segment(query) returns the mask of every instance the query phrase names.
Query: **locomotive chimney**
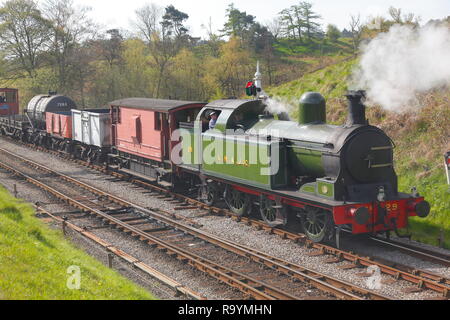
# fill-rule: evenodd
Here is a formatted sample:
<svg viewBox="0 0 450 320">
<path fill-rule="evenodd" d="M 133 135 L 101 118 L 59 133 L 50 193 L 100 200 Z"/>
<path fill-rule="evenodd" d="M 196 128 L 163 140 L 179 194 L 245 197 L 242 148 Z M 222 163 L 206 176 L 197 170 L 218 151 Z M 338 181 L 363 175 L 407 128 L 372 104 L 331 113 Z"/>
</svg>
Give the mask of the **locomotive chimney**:
<svg viewBox="0 0 450 320">
<path fill-rule="evenodd" d="M 365 99 L 366 95 L 365 91 L 361 90 L 356 91 L 349 91 L 346 95 L 348 102 L 348 115 L 346 123 L 346 127 L 350 127 L 354 125 L 367 125 L 368 123 L 365 112 L 365 106 L 362 100 Z"/>
</svg>

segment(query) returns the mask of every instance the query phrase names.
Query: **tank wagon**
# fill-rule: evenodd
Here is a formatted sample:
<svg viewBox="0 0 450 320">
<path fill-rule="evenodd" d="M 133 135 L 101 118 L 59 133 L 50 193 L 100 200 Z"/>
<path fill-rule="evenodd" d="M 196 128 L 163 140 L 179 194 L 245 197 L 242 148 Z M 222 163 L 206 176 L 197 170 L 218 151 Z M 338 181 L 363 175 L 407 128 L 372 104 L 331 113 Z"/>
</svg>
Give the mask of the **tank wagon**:
<svg viewBox="0 0 450 320">
<path fill-rule="evenodd" d="M 45 129 L 46 119 L 46 113 L 70 113 L 72 109 L 77 109 L 77 105 L 75 103 L 72 99 L 68 97 L 63 95 L 59 95 L 55 92 L 49 92 L 49 95 L 38 95 L 32 98 L 28 104 L 26 108 L 25 112 L 27 116 L 37 129 Z"/>
<path fill-rule="evenodd" d="M 71 109 L 77 108 L 73 100 L 65 96 L 59 95 L 50 91 L 48 95 L 39 95 L 32 98 L 25 109 L 23 114 L 16 114 L 0 117 L 0 129 L 3 134 L 13 136 L 25 142 L 29 142 L 38 145 L 45 145 L 49 134 L 54 132 L 62 135 L 61 128 L 64 128 L 64 124 L 59 125 L 60 120 L 64 121 L 63 116 L 69 114 Z M 47 130 L 47 121 L 46 113 L 55 113 L 61 116 L 59 119 L 52 123 L 57 127 Z"/>
</svg>

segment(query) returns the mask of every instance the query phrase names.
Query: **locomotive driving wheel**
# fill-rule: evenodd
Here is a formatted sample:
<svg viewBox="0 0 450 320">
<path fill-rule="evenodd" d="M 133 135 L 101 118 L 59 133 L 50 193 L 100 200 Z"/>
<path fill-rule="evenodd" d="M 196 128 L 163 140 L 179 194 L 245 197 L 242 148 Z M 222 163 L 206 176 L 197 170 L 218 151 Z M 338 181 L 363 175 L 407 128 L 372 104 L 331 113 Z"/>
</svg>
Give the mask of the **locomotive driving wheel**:
<svg viewBox="0 0 450 320">
<path fill-rule="evenodd" d="M 282 225 L 286 225 L 287 221 L 287 214 L 285 206 L 282 205 L 280 201 L 270 199 L 264 195 L 260 195 L 260 213 L 262 218 L 270 227 L 274 227 Z"/>
<path fill-rule="evenodd" d="M 224 195 L 224 199 L 229 208 L 232 212 L 238 216 L 243 216 L 247 214 L 249 210 L 250 206 L 250 196 L 247 194 L 230 187 L 231 186 L 227 186 Z"/>
<path fill-rule="evenodd" d="M 334 228 L 330 213 L 322 209 L 310 207 L 307 211 L 299 215 L 301 220 L 304 232 L 310 240 L 317 243 L 332 237 L 332 235 Z"/>
</svg>

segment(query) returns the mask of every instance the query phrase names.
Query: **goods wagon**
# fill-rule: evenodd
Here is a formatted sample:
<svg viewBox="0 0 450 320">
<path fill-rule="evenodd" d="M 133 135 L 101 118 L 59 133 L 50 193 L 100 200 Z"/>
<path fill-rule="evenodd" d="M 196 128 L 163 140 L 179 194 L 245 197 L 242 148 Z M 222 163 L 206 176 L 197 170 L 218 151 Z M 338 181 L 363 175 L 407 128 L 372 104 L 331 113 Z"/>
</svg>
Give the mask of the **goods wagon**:
<svg viewBox="0 0 450 320">
<path fill-rule="evenodd" d="M 92 161 L 103 161 L 110 150 L 111 144 L 111 118 L 109 109 L 89 109 L 85 110 L 72 110 L 72 121 L 73 139 L 76 146 L 75 152 L 81 159 L 88 159 Z"/>
<path fill-rule="evenodd" d="M 129 170 L 135 173 L 160 180 L 171 180 L 172 166 L 170 159 L 171 152 L 177 143 L 171 141 L 172 133 L 183 125 L 192 125 L 198 113 L 207 104 L 199 102 L 137 98 L 130 98 L 111 102 L 112 132 L 112 151 L 110 155 L 110 162 L 117 164 L 124 171 Z"/>
<path fill-rule="evenodd" d="M 39 95 L 32 98 L 28 104 L 26 110 L 26 114 L 30 120 L 35 128 L 45 130 L 46 119 L 45 112 L 69 112 L 73 109 L 77 109 L 75 102 L 67 96 L 59 95 L 54 92 L 50 92 L 46 95 Z"/>
<path fill-rule="evenodd" d="M 67 139 L 72 139 L 72 121 L 71 112 L 46 112 L 46 130 L 48 134 L 53 135 L 58 138 Z"/>
<path fill-rule="evenodd" d="M 0 116 L 14 115 L 19 113 L 19 104 L 18 89 L 6 88 L 0 88 Z"/>
</svg>

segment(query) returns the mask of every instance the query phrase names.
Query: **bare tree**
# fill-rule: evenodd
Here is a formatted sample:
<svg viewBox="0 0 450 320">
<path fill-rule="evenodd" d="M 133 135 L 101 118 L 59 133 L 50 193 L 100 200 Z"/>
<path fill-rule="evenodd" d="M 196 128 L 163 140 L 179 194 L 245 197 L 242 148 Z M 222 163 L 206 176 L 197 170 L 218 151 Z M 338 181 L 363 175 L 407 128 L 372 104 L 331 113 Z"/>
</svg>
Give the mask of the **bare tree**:
<svg viewBox="0 0 450 320">
<path fill-rule="evenodd" d="M 133 24 L 138 31 L 142 38 L 144 38 L 148 42 L 152 42 L 154 35 L 161 33 L 161 27 L 160 22 L 162 18 L 163 14 L 163 8 L 157 5 L 152 3 L 153 4 L 148 4 L 141 8 L 135 11 L 136 16 L 136 20 Z"/>
<path fill-rule="evenodd" d="M 394 23 L 401 24 L 405 24 L 418 25 L 421 19 L 421 18 L 417 16 L 413 13 L 402 14 L 402 9 L 400 8 L 390 7 L 389 10 L 389 14 L 391 17 Z"/>
<path fill-rule="evenodd" d="M 95 34 L 95 30 L 93 22 L 88 18 L 87 14 L 91 9 L 88 7 L 75 7 L 72 0 L 47 0 L 44 5 L 44 14 L 51 24 L 52 30 L 49 49 L 53 65 L 58 75 L 59 89 L 66 89 L 73 70 L 71 63 L 72 56 L 76 51 L 75 49 L 84 41 Z"/>
<path fill-rule="evenodd" d="M 171 39 L 163 29 L 162 20 L 162 9 L 152 3 L 151 5 L 147 5 L 135 11 L 136 17 L 137 18 L 135 24 L 141 37 L 145 40 L 149 48 L 150 53 L 155 63 L 158 70 L 158 74 L 157 85 L 153 94 L 156 99 L 162 96 L 161 89 L 163 83 L 166 75 L 166 70 L 171 59 L 176 55 L 177 51 L 176 42 Z"/>
<path fill-rule="evenodd" d="M 282 27 L 283 29 L 282 23 L 280 17 L 276 17 L 271 20 L 267 22 L 266 23 L 265 25 L 266 27 L 272 35 L 273 35 L 274 39 L 278 39 L 282 32 Z"/>
<path fill-rule="evenodd" d="M 363 27 L 361 23 L 361 19 L 360 14 L 356 15 L 351 15 L 350 26 L 350 30 L 352 34 L 352 39 L 354 52 L 356 55 L 361 39 Z"/>
</svg>

